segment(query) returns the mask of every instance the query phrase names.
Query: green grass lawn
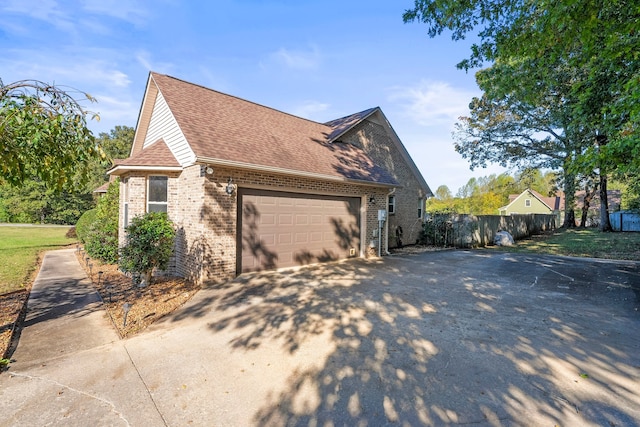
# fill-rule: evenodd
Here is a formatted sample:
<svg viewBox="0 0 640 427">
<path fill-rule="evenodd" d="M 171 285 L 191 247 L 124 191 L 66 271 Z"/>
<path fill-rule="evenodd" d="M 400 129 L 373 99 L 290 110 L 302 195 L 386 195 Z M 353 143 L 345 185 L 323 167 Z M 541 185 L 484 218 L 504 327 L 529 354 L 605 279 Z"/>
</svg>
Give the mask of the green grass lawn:
<svg viewBox="0 0 640 427">
<path fill-rule="evenodd" d="M 516 246 L 498 248 L 502 250 L 512 252 L 528 252 L 558 255 L 612 259 L 633 260 L 640 261 L 640 232 L 624 232 L 602 233 L 595 229 L 559 229 L 549 234 L 537 236 L 517 241 Z"/>
<path fill-rule="evenodd" d="M 9 226 L 0 226 L 0 294 L 24 288 L 31 274 L 35 270 L 39 253 L 76 243 L 77 240 L 65 237 L 70 227 Z"/>
</svg>

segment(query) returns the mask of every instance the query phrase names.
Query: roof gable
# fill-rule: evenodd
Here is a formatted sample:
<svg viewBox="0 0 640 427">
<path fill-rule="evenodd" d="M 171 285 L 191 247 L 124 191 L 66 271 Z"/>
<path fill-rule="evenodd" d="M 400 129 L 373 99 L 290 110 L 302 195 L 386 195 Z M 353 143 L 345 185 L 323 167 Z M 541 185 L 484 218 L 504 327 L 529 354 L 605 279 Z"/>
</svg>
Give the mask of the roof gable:
<svg viewBox="0 0 640 427">
<path fill-rule="evenodd" d="M 197 163 L 238 167 L 330 179 L 359 181 L 388 186 L 398 186 L 396 180 L 383 166 L 377 165 L 362 148 L 339 142 L 338 137 L 377 112 L 384 117 L 379 108 L 374 108 L 323 124 L 302 118 L 162 74 L 151 72 L 149 78 L 139 118 L 131 154 L 135 158 L 153 140 L 161 137 L 183 167 Z M 419 181 L 428 189 L 426 183 L 403 146 L 404 160 L 414 169 Z M 161 113 L 165 115 L 164 121 L 157 118 Z M 168 133 L 172 129 L 175 140 Z M 398 138 L 390 127 L 392 135 Z"/>
<path fill-rule="evenodd" d="M 327 137 L 330 142 L 338 140 L 341 136 L 353 128 L 359 123 L 374 113 L 380 107 L 376 107 L 344 117 L 330 121 L 324 124 L 332 129 Z"/>
<path fill-rule="evenodd" d="M 545 197 L 536 191 L 528 188 L 519 194 L 509 194 L 509 204 L 500 208 L 501 211 L 506 210 L 510 210 L 513 206 L 518 204 L 522 198 L 528 196 L 535 200 L 540 204 L 550 211 L 555 211 L 560 210 L 563 203 L 560 196 Z"/>
</svg>

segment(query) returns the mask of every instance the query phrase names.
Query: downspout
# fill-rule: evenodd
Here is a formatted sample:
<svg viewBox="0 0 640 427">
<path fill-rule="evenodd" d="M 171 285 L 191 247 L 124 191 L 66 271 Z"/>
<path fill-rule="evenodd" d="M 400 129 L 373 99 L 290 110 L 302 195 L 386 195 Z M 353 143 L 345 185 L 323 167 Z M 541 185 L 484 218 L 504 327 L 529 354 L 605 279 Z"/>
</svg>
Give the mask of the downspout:
<svg viewBox="0 0 640 427">
<path fill-rule="evenodd" d="M 389 212 L 387 212 L 387 220 L 384 227 L 385 229 L 385 255 L 390 255 L 388 241 L 389 222 L 390 218 Z M 389 206 L 388 200 L 389 196 L 393 195 L 395 193 L 396 189 L 395 187 L 388 192 L 387 197 L 387 211 L 388 209 L 388 204 Z"/>
</svg>

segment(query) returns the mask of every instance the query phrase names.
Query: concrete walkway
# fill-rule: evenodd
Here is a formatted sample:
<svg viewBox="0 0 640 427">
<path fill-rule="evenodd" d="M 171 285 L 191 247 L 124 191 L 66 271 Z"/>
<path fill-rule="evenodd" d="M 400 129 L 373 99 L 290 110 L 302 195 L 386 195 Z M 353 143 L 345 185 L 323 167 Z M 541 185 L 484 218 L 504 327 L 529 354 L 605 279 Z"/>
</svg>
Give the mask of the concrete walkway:
<svg viewBox="0 0 640 427">
<path fill-rule="evenodd" d="M 27 315 L 18 346 L 12 357 L 9 371 L 0 375 L 0 426 L 36 426 L 55 425 L 76 426 L 99 425 L 165 425 L 133 363 L 109 320 L 99 297 L 77 260 L 73 249 L 47 252 L 28 300 Z"/>
<path fill-rule="evenodd" d="M 0 375 L 0 426 L 185 426 L 429 425 L 526 426 L 640 426 L 640 298 L 640 264 L 480 251 L 451 251 L 387 257 L 382 260 L 358 260 L 280 271 L 242 275 L 230 283 L 202 290 L 179 310 L 132 338 L 119 341 L 75 257 L 73 250 L 48 252 L 29 301 L 28 318 L 9 371 Z"/>
</svg>

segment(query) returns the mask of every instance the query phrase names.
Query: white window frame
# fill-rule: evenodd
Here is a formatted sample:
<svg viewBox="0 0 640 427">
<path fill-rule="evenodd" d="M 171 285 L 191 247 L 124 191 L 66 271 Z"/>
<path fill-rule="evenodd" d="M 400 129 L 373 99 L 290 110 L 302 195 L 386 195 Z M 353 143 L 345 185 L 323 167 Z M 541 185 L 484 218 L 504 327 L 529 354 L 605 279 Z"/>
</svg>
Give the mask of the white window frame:
<svg viewBox="0 0 640 427">
<path fill-rule="evenodd" d="M 390 215 L 394 215 L 396 212 L 396 202 L 395 195 L 389 195 L 388 198 L 388 214 Z"/>
<path fill-rule="evenodd" d="M 525 199 L 525 207 L 531 207 L 531 199 Z"/>
<path fill-rule="evenodd" d="M 147 185 L 146 204 L 146 208 L 147 212 L 163 212 L 168 213 L 168 195 L 169 191 L 168 186 L 168 177 L 164 175 L 151 175 L 147 177 Z M 153 178 L 161 178 L 165 180 L 166 186 L 166 192 L 165 201 L 153 201 L 149 200 L 150 192 L 150 184 Z M 157 206 L 159 207 L 164 206 L 164 210 L 150 210 L 150 206 Z"/>
<path fill-rule="evenodd" d="M 418 219 L 423 219 L 424 215 L 424 212 L 425 202 L 423 198 L 419 198 L 418 201 Z"/>
</svg>

